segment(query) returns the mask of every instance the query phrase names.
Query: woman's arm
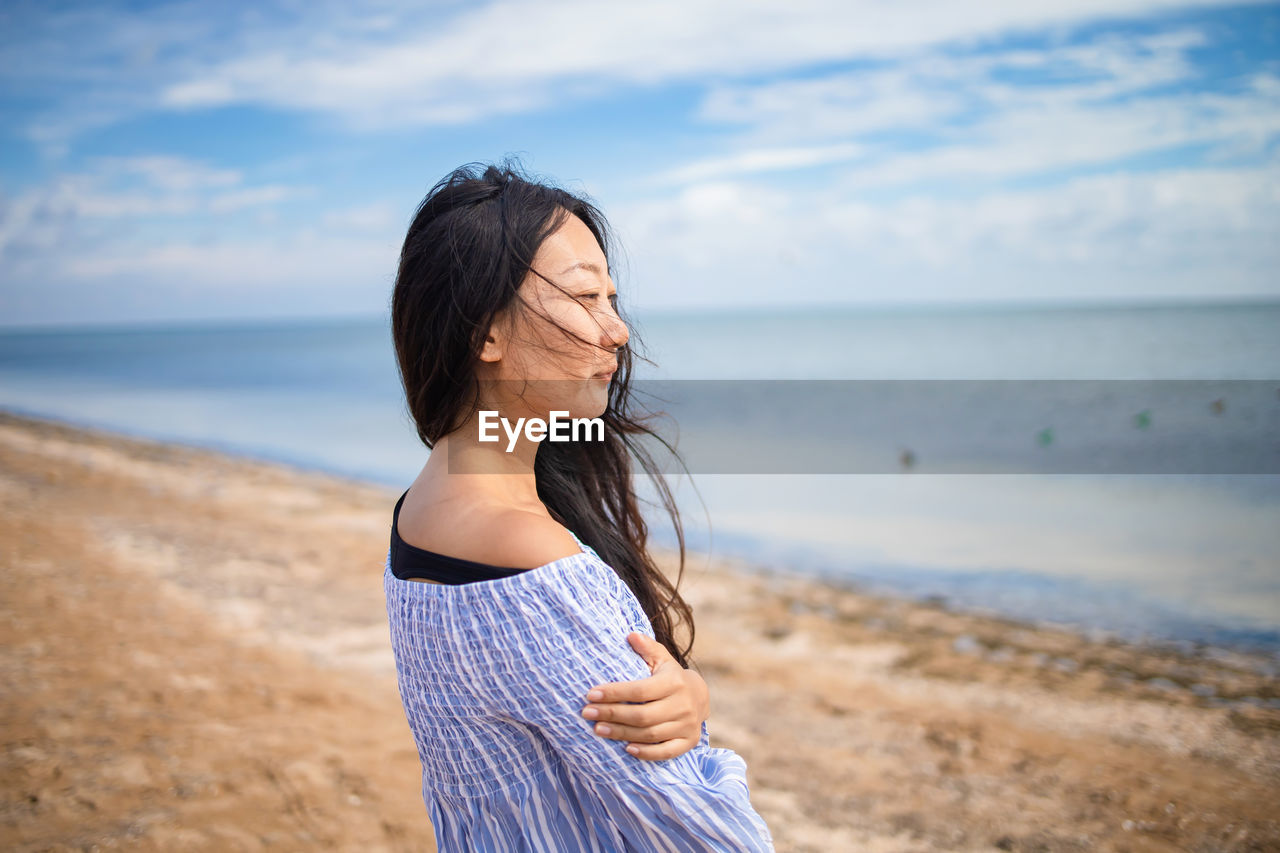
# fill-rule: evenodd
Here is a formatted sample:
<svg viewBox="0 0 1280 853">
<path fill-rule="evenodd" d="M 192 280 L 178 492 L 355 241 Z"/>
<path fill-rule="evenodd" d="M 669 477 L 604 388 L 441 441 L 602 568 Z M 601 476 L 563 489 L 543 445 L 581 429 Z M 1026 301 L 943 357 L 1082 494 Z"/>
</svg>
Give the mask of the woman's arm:
<svg viewBox="0 0 1280 853">
<path fill-rule="evenodd" d="M 594 730 L 597 735 L 611 739 L 627 742 L 627 751 L 641 760 L 665 760 L 683 754 L 701 742 L 706 743 L 704 722 L 710 715 L 709 690 L 701 675 L 694 670 L 682 668 L 663 644 L 640 632 L 633 632 L 626 637 L 634 650 L 643 657 L 651 672 L 649 678 L 596 685 L 585 697 L 589 704 L 582 711 L 582 717 L 596 722 Z"/>
<path fill-rule="evenodd" d="M 652 626 L 606 564 L 596 558 L 586 558 L 572 580 L 531 585 L 516 599 L 502 621 L 488 626 L 503 654 L 491 661 L 476 662 L 475 681 L 487 706 L 498 716 L 535 728 L 560 761 L 587 816 L 636 849 L 698 851 L 773 851 L 769 829 L 750 803 L 745 762 L 728 749 L 689 750 L 666 760 L 638 761 L 618 741 L 595 734 L 592 722 L 581 716 L 582 698 L 596 685 L 647 680 L 653 673 L 628 639 L 635 632 L 652 638 Z"/>
</svg>

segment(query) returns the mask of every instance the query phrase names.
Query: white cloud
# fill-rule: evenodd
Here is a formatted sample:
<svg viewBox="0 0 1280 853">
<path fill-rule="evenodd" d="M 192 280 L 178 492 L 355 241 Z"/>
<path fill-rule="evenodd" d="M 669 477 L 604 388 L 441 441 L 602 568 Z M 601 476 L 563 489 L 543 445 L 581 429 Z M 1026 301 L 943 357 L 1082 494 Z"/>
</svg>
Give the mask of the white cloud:
<svg viewBox="0 0 1280 853">
<path fill-rule="evenodd" d="M 396 256 L 374 242 L 342 244 L 327 242 L 323 245 L 260 246 L 226 245 L 203 251 L 198 247 L 174 247 L 148 255 L 146 264 L 124 262 L 94 267 L 91 261 L 47 270 L 42 288 L 0 293 L 0 310 L 6 326 L 157 321 L 369 315 L 385 310 L 394 266 L 386 273 L 386 261 Z M 210 276 L 190 274 L 205 263 L 232 276 L 215 282 Z M 242 263 L 228 264 L 226 258 L 238 258 Z"/>
<path fill-rule="evenodd" d="M 217 318 L 274 315 L 306 316 L 376 312 L 385 308 L 399 248 L 394 237 L 346 234 L 339 230 L 275 229 L 261 237 L 201 241 L 188 238 L 142 245 L 125 245 L 99 240 L 77 246 L 78 233 L 45 247 L 46 251 L 4 261 L 6 287 L 0 302 L 6 325 Z"/>
<path fill-rule="evenodd" d="M 235 212 L 246 208 L 266 206 L 304 194 L 306 192 L 299 188 L 275 184 L 253 187 L 249 187 L 230 192 L 222 193 L 209 197 L 206 210 L 215 214 Z"/>
<path fill-rule="evenodd" d="M 753 142 L 844 137 L 889 130 L 931 129 L 976 111 L 997 111 L 1056 103 L 1093 103 L 1192 78 L 1196 72 L 1184 53 L 1205 43 L 1204 35 L 1194 30 L 1180 30 L 1127 39 L 1105 36 L 1088 43 L 1056 46 L 1039 50 L 1017 49 L 952 56 L 927 51 L 867 69 L 752 85 L 722 83 L 711 88 L 697 112 L 702 121 L 743 125 L 748 139 Z M 1020 74 L 1017 84 L 1000 75 Z"/>
<path fill-rule="evenodd" d="M 676 80 L 763 73 L 861 57 L 892 56 L 930 45 L 1102 18 L 1148 14 L 1162 9 L 1211 4 L 1155 0 L 1087 0 L 1008 4 L 957 4 L 939 1 L 894 4 L 865 0 L 798 0 L 784 5 L 770 0 L 662 0 L 641 4 L 600 4 L 584 0 L 504 1 L 468 10 L 395 42 L 338 41 L 319 50 L 314 43 L 242 54 L 208 66 L 161 91 L 162 106 L 183 107 L 249 103 L 336 113 L 355 123 L 373 126 L 474 120 L 489 115 L 530 110 L 571 92 L 575 82 L 587 95 L 620 85 L 649 85 Z"/>
<path fill-rule="evenodd" d="M 826 0 L 601 5 L 569 0 L 530 4 L 509 0 L 480 7 L 458 3 L 452 17 L 387 10 L 364 22 L 337 4 L 289 24 L 270 14 L 182 25 L 172 14 L 157 23 L 86 13 L 58 18 L 59 39 L 6 40 L 0 58 L 14 76 L 70 91 L 29 130 L 54 152 L 82 129 L 148 110 L 248 104 L 315 111 L 368 128 L 476 120 L 646 86 L 691 80 L 711 85 L 697 116 L 726 135 L 708 141 L 697 159 L 638 170 L 646 200 L 608 204 L 633 260 L 634 302 L 646 305 L 1045 298 L 1202 295 L 1210 291 L 1277 295 L 1274 223 L 1280 220 L 1280 181 L 1271 146 L 1280 131 L 1280 79 L 1262 67 L 1232 92 L 1199 87 L 1190 51 L 1207 43 L 1204 32 L 1182 29 L 1126 38 L 1099 36 L 1084 44 L 1056 41 L 1051 28 L 1114 15 L 1141 15 L 1187 3 L 1095 0 L 1008 5 L 896 4 Z M 391 204 L 319 199 L 303 220 L 280 221 L 286 200 L 320 192 L 182 158 L 145 156 L 91 160 L 88 168 L 0 201 L 0 277 L 32 318 L 80 320 L 145 309 L 151 317 L 251 313 L 271 304 L 306 312 L 383 309 L 406 217 Z M 1124 175 L 1127 159 L 1188 146 L 1207 146 L 1213 167 Z M 1050 36 L 1045 49 L 967 50 L 963 43 L 1019 30 Z M 84 56 L 65 54 L 65 47 L 95 28 L 105 30 Z M 868 58 L 864 70 L 814 74 L 813 67 Z M 1021 192 L 1001 188 L 1014 176 L 1059 183 Z M 786 184 L 778 174 L 806 168 L 822 181 Z M 894 140 L 898 130 L 930 141 L 914 150 Z M 1105 174 L 1071 178 L 1082 166 Z"/>
<path fill-rule="evenodd" d="M 1280 162 L 1267 166 L 1106 175 L 1074 179 L 1059 187 L 951 200 L 917 196 L 889 204 L 872 204 L 835 185 L 803 190 L 741 180 L 708 181 L 683 187 L 669 198 L 608 206 L 631 263 L 619 285 L 628 304 L 639 307 L 718 304 L 722 306 L 900 302 L 1280 295 L 1273 271 L 1280 263 L 1273 223 L 1280 221 Z M 229 316 L 278 313 L 372 313 L 385 309 L 402 232 L 386 223 L 394 211 L 373 204 L 333 211 L 309 227 L 276 227 L 261 236 L 174 237 L 142 244 L 122 238 L 128 222 L 57 218 L 46 221 L 47 235 L 2 258 L 6 322 Z"/>
<path fill-rule="evenodd" d="M 402 225 L 407 228 L 407 223 L 400 223 L 395 210 L 389 204 L 379 202 L 327 212 L 322 219 L 323 227 L 337 231 L 352 231 L 387 234 L 394 233 L 397 227 Z"/>
<path fill-rule="evenodd" d="M 182 281 L 186 287 L 196 286 L 222 298 L 229 288 L 264 287 L 282 291 L 307 286 L 340 284 L 349 277 L 367 280 L 374 271 L 394 264 L 395 252 L 387 253 L 387 239 L 346 240 L 304 231 L 260 240 L 220 241 L 204 245 L 186 242 L 157 245 L 141 251 L 105 250 L 87 254 L 70 255 L 52 271 L 76 281 L 121 281 L 132 278 L 156 283 Z"/>
<path fill-rule="evenodd" d="M 929 46 L 1181 8 L 1226 5 L 1225 0 L 1057 0 L 1047 2 L 959 4 L 938 0 L 893 4 L 875 0 L 701 0 L 662 0 L 641 4 L 600 4 L 583 0 L 504 0 L 483 5 L 457 5 L 424 13 L 419 4 L 389 5 L 372 14 L 336 4 L 316 5 L 301 19 L 290 10 L 179 6 L 131 16 L 122 12 L 51 15 L 45 24 L 19 28 L 0 45 L 4 68 L 20 69 L 13 79 L 66 88 L 58 110 L 34 120 L 28 134 L 54 150 L 81 130 L 149 109 L 185 109 L 242 104 L 324 112 L 365 127 L 467 122 L 494 115 L 533 111 L 553 101 L 601 95 L 620 86 L 644 86 L 689 79 L 703 80 L 810 67 L 826 62 L 901 55 Z"/>
<path fill-rule="evenodd" d="M 185 158 L 152 155 L 129 157 L 98 157 L 91 161 L 95 173 L 104 178 L 136 177 L 147 186 L 158 190 L 175 192 L 235 186 L 242 182 L 244 176 L 237 170 L 217 168 Z"/>
<path fill-rule="evenodd" d="M 24 256 L 62 248 L 84 251 L 99 241 L 133 244 L 130 238 L 138 222 L 160 219 L 171 225 L 180 220 L 215 225 L 219 216 L 251 208 L 263 208 L 309 192 L 308 188 L 275 184 L 247 185 L 239 170 L 221 169 L 183 158 L 146 156 L 142 157 L 103 157 L 92 160 L 86 172 L 57 174 L 51 181 L 10 198 L 0 197 L 0 273 L 12 281 L 13 271 L 9 266 L 15 254 Z"/>
<path fill-rule="evenodd" d="M 1052 189 L 995 192 L 976 198 L 947 200 L 919 196 L 884 205 L 872 205 L 841 189 L 797 190 L 721 181 L 689 186 L 672 199 L 621 207 L 613 213 L 631 257 L 634 299 L 647 304 L 717 304 L 728 306 L 840 301 L 860 303 L 1098 298 L 1280 295 L 1273 271 L 1280 266 L 1280 243 L 1274 240 L 1274 223 L 1280 220 L 1280 164 L 1252 168 L 1185 170 L 1079 178 Z"/>
<path fill-rule="evenodd" d="M 1040 174 L 1048 171 L 1109 164 L 1126 158 L 1196 145 L 1227 146 L 1237 153 L 1257 156 L 1265 152 L 1265 141 L 1280 133 L 1280 100 L 1253 90 L 1236 95 L 1188 94 L 1094 107 L 1081 104 L 1047 104 L 1038 108 L 1029 104 L 977 124 L 959 142 L 920 152 L 894 153 L 849 171 L 842 179 L 849 187 L 861 188 L 926 181 L 981 180 Z"/>
<path fill-rule="evenodd" d="M 1214 155 L 1257 158 L 1280 132 L 1280 78 L 1258 72 L 1234 92 L 1212 92 L 1197 86 L 1161 87 L 1198 82 L 1185 51 L 1205 43 L 1203 34 L 1182 29 L 1123 41 L 1113 37 L 1040 51 L 1016 50 L 957 57 L 927 55 L 873 69 L 749 86 L 718 86 L 708 93 L 698 113 L 704 121 L 742 126 L 732 146 L 744 151 L 785 150 L 802 142 L 815 151 L 841 146 L 863 151 L 847 169 L 828 171 L 851 187 L 867 188 L 923 182 L 988 182 L 1010 177 L 1109 164 L 1126 158 L 1191 146 L 1210 146 Z M 709 180 L 751 170 L 733 167 L 740 159 L 731 155 L 668 167 L 654 179 Z M 923 138 L 908 146 L 897 140 L 904 131 Z"/>
<path fill-rule="evenodd" d="M 247 182 L 239 171 L 220 169 L 177 157 L 96 158 L 87 172 L 60 175 L 49 183 L 13 197 L 0 197 L 0 313 L 8 324 L 261 315 L 372 312 L 383 306 L 398 252 L 392 212 L 383 204 L 314 211 L 314 225 L 273 221 L 277 203 L 312 193 L 311 188 Z M 270 229 L 254 228 L 249 222 L 267 223 Z M 252 221 L 241 214 L 252 209 Z"/>
<path fill-rule="evenodd" d="M 701 181 L 725 176 L 801 168 L 828 164 L 848 160 L 864 152 L 863 146 L 848 144 L 747 150 L 735 154 L 700 160 L 655 176 L 653 180 L 659 183 L 685 183 L 695 180 Z"/>
</svg>

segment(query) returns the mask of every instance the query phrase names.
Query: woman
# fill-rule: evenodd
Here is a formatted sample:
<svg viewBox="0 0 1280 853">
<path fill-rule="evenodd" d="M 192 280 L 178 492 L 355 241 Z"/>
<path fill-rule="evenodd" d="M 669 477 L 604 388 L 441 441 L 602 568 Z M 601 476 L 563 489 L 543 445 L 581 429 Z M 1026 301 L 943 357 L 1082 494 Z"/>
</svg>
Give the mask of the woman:
<svg viewBox="0 0 1280 853">
<path fill-rule="evenodd" d="M 687 665 L 693 636 L 691 610 L 646 553 L 647 529 L 633 493 L 629 457 L 634 454 L 652 476 L 657 468 L 635 439 L 654 434 L 629 409 L 631 347 L 609 274 L 605 220 L 592 205 L 560 189 L 528 180 L 509 167 L 462 167 L 438 183 L 423 200 L 406 236 L 392 299 L 392 332 L 409 410 L 431 457 L 395 509 L 384 583 L 401 696 L 422 761 L 423 793 L 441 851 L 773 850 L 769 830 L 750 804 L 743 760 L 730 750 L 708 745 L 706 684 Z M 520 425 L 557 416 L 601 424 L 564 442 Z M 660 476 L 654 480 L 680 535 L 678 512 Z M 688 627 L 688 643 L 675 640 L 678 623 Z"/>
</svg>

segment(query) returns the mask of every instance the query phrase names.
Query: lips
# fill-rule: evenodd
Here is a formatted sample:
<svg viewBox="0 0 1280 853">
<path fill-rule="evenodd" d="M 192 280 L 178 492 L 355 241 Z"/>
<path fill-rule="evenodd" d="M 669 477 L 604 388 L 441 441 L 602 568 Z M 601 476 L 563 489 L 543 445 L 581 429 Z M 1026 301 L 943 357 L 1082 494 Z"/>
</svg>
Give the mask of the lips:
<svg viewBox="0 0 1280 853">
<path fill-rule="evenodd" d="M 611 378 L 616 372 L 617 368 L 616 365 L 593 375 L 593 378 Z"/>
</svg>

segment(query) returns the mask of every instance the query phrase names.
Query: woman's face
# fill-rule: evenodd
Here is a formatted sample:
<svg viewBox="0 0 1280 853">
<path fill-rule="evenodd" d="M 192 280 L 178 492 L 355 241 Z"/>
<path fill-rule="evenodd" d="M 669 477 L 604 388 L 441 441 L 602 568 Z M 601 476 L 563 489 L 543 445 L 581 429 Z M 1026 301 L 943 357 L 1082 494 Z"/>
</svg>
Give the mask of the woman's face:
<svg viewBox="0 0 1280 853">
<path fill-rule="evenodd" d="M 511 415 L 545 417 L 553 410 L 570 411 L 569 417 L 596 417 L 607 407 L 609 387 L 617 361 L 614 351 L 628 342 L 629 331 L 614 309 L 617 292 L 610 277 L 604 253 L 587 225 L 575 215 L 567 215 L 560 227 L 549 235 L 540 247 L 532 263 L 533 270 L 557 284 L 558 288 L 532 272 L 523 281 L 511 310 L 495 320 L 477 370 L 478 377 L 495 388 Z"/>
</svg>

